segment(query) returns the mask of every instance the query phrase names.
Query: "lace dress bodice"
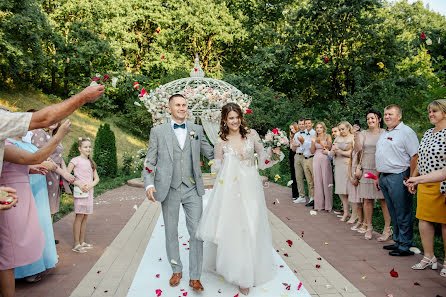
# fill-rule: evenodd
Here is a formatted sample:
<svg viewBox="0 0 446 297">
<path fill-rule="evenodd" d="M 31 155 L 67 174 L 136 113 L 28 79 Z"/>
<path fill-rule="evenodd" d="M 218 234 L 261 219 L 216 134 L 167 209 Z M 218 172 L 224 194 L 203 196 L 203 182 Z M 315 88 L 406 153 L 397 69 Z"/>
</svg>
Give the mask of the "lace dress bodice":
<svg viewBox="0 0 446 297">
<path fill-rule="evenodd" d="M 285 157 L 281 152 L 280 160 L 274 161 L 271 160 L 271 156 L 272 152 L 270 148 L 265 149 L 261 140 L 258 134 L 255 130 L 251 129 L 246 138 L 238 143 L 233 142 L 229 140 L 224 141 L 218 138 L 214 148 L 214 154 L 215 160 L 211 170 L 214 172 L 219 170 L 224 159 L 228 156 L 234 156 L 238 158 L 243 165 L 251 167 L 256 165 L 256 158 L 258 161 L 258 169 L 266 169 L 276 164 Z"/>
</svg>

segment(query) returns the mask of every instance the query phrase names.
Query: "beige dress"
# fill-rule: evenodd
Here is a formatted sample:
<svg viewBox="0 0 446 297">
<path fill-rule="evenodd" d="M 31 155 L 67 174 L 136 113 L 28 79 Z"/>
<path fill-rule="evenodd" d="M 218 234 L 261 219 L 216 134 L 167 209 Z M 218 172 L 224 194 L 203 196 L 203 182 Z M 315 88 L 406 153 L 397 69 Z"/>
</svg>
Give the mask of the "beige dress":
<svg viewBox="0 0 446 297">
<path fill-rule="evenodd" d="M 361 131 L 358 135 L 358 140 L 357 146 L 363 152 L 362 163 L 363 175 L 360 181 L 359 188 L 359 194 L 361 198 L 370 199 L 384 199 L 382 192 L 375 189 L 374 183 L 374 179 L 365 178 L 364 175 L 365 172 L 369 172 L 376 175 L 375 154 L 376 148 L 376 144 L 383 130 L 381 128 L 381 133 L 377 134 L 372 134 L 369 130 Z"/>
<path fill-rule="evenodd" d="M 350 182 L 348 175 L 348 170 L 350 159 L 350 157 L 345 157 L 338 153 L 337 153 L 334 159 L 334 163 L 335 169 L 334 168 L 335 177 L 334 175 L 335 183 L 335 194 L 342 195 L 348 195 L 349 190 L 348 186 Z M 348 150 L 352 145 L 353 141 L 352 137 L 345 138 L 341 137 L 337 137 L 334 142 L 339 149 L 343 151 Z"/>
</svg>

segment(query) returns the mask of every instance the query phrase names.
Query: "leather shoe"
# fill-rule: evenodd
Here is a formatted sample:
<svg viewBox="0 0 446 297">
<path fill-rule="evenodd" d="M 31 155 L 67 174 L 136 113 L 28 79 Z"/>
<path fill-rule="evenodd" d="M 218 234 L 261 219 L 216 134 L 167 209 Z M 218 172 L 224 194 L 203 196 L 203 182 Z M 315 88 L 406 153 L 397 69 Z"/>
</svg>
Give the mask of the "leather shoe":
<svg viewBox="0 0 446 297">
<path fill-rule="evenodd" d="M 171 278 L 169 282 L 169 283 L 171 287 L 175 287 L 179 285 L 180 283 L 180 281 L 182 277 L 182 273 L 173 273 Z"/>
<path fill-rule="evenodd" d="M 204 289 L 200 281 L 201 280 L 191 280 L 190 279 L 189 286 L 193 288 L 194 291 L 203 291 Z"/>
<path fill-rule="evenodd" d="M 389 255 L 394 256 L 410 256 L 415 254 L 412 251 L 408 250 L 403 250 L 397 249 L 399 250 L 394 250 L 389 252 Z"/>
<path fill-rule="evenodd" d="M 383 249 L 392 251 L 399 250 L 398 245 L 397 247 L 394 243 L 393 245 L 389 245 L 383 246 Z"/>
<path fill-rule="evenodd" d="M 314 200 L 312 200 L 305 205 L 307 207 L 313 207 L 314 205 Z"/>
</svg>

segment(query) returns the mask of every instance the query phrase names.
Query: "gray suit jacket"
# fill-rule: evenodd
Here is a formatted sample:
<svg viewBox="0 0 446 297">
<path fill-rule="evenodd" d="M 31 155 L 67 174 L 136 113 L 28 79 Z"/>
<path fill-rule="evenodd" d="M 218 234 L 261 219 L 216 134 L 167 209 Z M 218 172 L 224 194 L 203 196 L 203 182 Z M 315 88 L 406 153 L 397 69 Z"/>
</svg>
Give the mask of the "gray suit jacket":
<svg viewBox="0 0 446 297">
<path fill-rule="evenodd" d="M 176 137 L 169 120 L 169 122 L 157 126 L 151 129 L 148 148 L 144 166 L 143 174 L 145 186 L 154 185 L 157 192 L 153 194 L 156 200 L 162 202 L 165 200 L 170 188 L 173 172 L 173 137 Z M 194 178 L 197 191 L 200 196 L 204 195 L 204 187 L 200 165 L 200 151 L 207 159 L 212 160 L 214 157 L 214 149 L 208 142 L 203 131 L 202 126 L 187 122 L 187 137 L 191 137 L 191 148 Z M 190 136 L 192 131 L 195 136 Z"/>
</svg>

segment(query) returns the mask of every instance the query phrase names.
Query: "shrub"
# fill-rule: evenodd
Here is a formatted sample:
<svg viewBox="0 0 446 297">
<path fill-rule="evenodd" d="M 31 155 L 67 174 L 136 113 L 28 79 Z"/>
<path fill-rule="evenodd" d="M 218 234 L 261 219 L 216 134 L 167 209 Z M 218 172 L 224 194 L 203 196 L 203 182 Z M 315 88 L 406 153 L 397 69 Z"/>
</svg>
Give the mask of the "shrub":
<svg viewBox="0 0 446 297">
<path fill-rule="evenodd" d="M 93 159 L 96 163 L 98 167 L 97 170 L 99 176 L 106 177 L 116 177 L 118 168 L 117 159 L 116 142 L 114 133 L 111 129 L 109 124 L 104 124 L 99 127 L 95 140 L 94 146 Z"/>
</svg>

